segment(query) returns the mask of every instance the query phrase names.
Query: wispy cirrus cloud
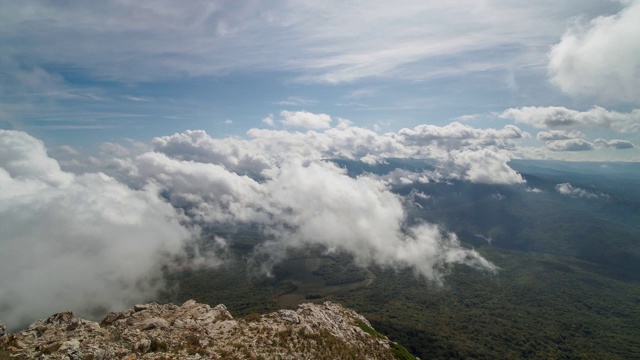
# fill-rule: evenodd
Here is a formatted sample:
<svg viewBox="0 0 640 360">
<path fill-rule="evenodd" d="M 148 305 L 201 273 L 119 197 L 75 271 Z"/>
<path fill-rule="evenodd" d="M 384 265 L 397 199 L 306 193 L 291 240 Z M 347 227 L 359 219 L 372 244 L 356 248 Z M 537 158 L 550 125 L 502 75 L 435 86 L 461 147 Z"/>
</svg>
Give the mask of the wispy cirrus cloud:
<svg viewBox="0 0 640 360">
<path fill-rule="evenodd" d="M 180 5 L 164 1 L 141 1 L 125 4 L 114 2 L 64 4 L 33 1 L 6 4 L 1 18 L 5 28 L 14 29 L 4 43 L 18 53 L 45 62 L 68 64 L 86 69 L 99 77 L 130 81 L 181 76 L 209 76 L 250 69 L 292 71 L 308 81 L 343 82 L 368 77 L 386 76 L 419 77 L 424 71 L 411 66 L 429 59 L 431 73 L 446 72 L 462 73 L 503 66 L 504 59 L 478 58 L 471 55 L 487 49 L 511 48 L 511 52 L 500 52 L 510 58 L 510 66 L 519 65 L 543 64 L 548 43 L 564 30 L 562 14 L 572 17 L 578 7 L 574 4 L 561 5 L 541 2 L 525 7 L 506 1 L 494 0 L 480 5 L 470 0 L 439 4 L 410 0 L 403 0 L 391 6 L 385 1 L 372 1 L 364 7 L 354 2 L 305 3 L 288 1 L 235 3 L 198 1 Z M 456 56 L 455 68 L 446 60 Z M 593 7 L 581 11 L 594 11 Z"/>
</svg>

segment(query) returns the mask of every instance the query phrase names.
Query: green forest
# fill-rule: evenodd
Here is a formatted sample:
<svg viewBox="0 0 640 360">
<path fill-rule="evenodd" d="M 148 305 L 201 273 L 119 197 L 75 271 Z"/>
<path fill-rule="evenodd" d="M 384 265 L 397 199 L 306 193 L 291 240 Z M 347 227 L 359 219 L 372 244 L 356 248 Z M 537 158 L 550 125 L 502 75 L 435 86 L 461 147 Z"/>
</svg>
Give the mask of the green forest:
<svg viewBox="0 0 640 360">
<path fill-rule="evenodd" d="M 500 269 L 495 273 L 484 272 L 462 266 L 440 269 L 446 274 L 442 284 L 430 282 L 411 271 L 374 267 L 359 269 L 345 254 L 323 255 L 322 249 L 292 252 L 287 260 L 275 267 L 271 278 L 255 274 L 248 262 L 252 246 L 264 240 L 249 228 L 232 233 L 218 230 L 213 233 L 232 239 L 232 259 L 222 268 L 167 274 L 171 287 L 164 295 L 164 300 L 179 302 L 191 298 L 211 304 L 224 303 L 236 317 L 271 311 L 284 307 L 295 308 L 295 303 L 333 301 L 354 309 L 366 317 L 379 332 L 402 345 L 414 355 L 424 359 L 640 359 L 640 208 L 633 195 L 623 196 L 633 187 L 628 181 L 612 185 L 620 191 L 598 200 L 563 197 L 552 190 L 558 178 L 538 172 L 524 174 L 529 184 L 544 191 L 535 193 L 520 188 L 462 183 L 425 185 L 417 190 L 430 195 L 421 205 L 410 210 L 409 222 L 431 221 L 456 233 L 466 247 L 474 248 Z M 582 186 L 598 182 L 598 177 L 589 177 L 571 179 Z M 398 193 L 406 195 L 417 189 L 413 187 L 393 189 Z"/>
</svg>

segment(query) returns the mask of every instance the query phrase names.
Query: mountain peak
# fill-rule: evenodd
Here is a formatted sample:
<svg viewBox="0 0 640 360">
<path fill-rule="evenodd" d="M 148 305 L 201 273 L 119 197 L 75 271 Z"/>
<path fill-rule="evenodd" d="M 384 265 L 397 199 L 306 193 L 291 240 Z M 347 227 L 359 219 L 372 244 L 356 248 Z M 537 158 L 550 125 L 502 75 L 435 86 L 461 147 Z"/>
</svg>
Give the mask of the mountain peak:
<svg viewBox="0 0 640 360">
<path fill-rule="evenodd" d="M 223 304 L 213 307 L 190 300 L 181 305 L 152 303 L 136 305 L 131 310 L 110 313 L 99 323 L 74 317 L 72 312 L 57 313 L 46 319 L 37 321 L 24 330 L 14 334 L 6 333 L 0 322 L 0 355 L 9 354 L 18 358 L 63 359 L 227 359 L 232 358 L 245 359 L 278 358 L 285 359 L 320 358 L 391 359 L 407 355 L 406 350 L 375 331 L 364 317 L 352 310 L 331 302 L 320 304 L 305 303 L 298 306 L 297 310 L 281 310 L 265 315 L 252 314 L 235 320 Z"/>
</svg>

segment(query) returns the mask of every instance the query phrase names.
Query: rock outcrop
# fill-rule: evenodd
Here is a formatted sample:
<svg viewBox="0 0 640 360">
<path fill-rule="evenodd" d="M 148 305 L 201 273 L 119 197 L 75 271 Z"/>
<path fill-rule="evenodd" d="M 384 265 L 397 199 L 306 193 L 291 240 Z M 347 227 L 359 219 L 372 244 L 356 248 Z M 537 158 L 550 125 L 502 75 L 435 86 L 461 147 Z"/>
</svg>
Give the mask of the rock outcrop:
<svg viewBox="0 0 640 360">
<path fill-rule="evenodd" d="M 299 305 L 297 310 L 282 310 L 264 315 L 253 314 L 241 319 L 234 319 L 224 305 L 210 306 L 190 300 L 180 306 L 169 304 L 162 305 L 154 303 L 137 305 L 132 310 L 110 313 L 99 323 L 74 317 L 71 312 L 58 313 L 44 320 L 38 320 L 27 329 L 14 334 L 6 334 L 0 322 L 0 355 L 21 359 L 256 359 L 392 359 L 398 346 L 373 330 L 366 319 L 354 311 L 330 302 L 319 305 L 309 303 Z"/>
</svg>

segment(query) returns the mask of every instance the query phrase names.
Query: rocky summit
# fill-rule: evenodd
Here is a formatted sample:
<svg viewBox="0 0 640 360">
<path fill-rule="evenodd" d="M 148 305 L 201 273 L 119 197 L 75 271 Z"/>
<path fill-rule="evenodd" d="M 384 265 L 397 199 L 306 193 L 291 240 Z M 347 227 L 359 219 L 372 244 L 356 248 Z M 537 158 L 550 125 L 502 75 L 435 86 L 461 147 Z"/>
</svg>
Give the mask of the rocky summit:
<svg viewBox="0 0 640 360">
<path fill-rule="evenodd" d="M 297 310 L 283 310 L 263 315 L 254 314 L 235 320 L 223 304 L 213 307 L 190 300 L 179 306 L 172 304 L 141 304 L 128 311 L 110 313 L 99 323 L 74 317 L 73 312 L 62 312 L 43 320 L 38 320 L 26 329 L 15 334 L 7 333 L 0 322 L 0 359 L 222 359 L 376 359 L 411 358 L 405 349 L 376 332 L 365 318 L 352 310 L 330 302 L 321 305 L 308 303 L 299 305 Z"/>
</svg>

